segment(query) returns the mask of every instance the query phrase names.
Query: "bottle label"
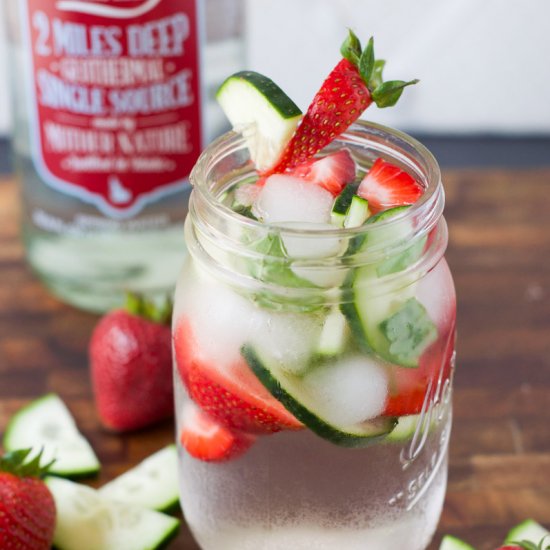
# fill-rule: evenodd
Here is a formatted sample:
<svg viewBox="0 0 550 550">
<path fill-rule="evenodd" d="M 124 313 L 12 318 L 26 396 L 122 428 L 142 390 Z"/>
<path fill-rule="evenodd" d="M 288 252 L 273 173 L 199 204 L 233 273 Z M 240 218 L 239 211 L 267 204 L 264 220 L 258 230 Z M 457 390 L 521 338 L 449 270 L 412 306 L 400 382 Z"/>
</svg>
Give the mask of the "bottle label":
<svg viewBox="0 0 550 550">
<path fill-rule="evenodd" d="M 188 175 L 200 152 L 201 139 L 198 8 L 195 0 L 27 0 L 22 2 L 24 31 L 31 90 L 30 98 L 32 156 L 38 172 L 46 183 L 59 191 L 96 205 L 104 215 L 114 218 L 125 218 L 137 214 L 147 204 L 183 189 L 188 183 Z"/>
</svg>

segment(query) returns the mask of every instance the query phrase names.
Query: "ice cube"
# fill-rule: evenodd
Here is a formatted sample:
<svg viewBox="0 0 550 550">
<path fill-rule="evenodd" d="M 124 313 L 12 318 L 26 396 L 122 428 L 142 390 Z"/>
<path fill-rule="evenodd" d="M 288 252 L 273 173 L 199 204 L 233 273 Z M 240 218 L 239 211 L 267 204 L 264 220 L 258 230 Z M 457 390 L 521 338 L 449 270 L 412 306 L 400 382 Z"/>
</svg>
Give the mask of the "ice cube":
<svg viewBox="0 0 550 550">
<path fill-rule="evenodd" d="M 310 314 L 278 313 L 265 311 L 262 315 L 256 317 L 255 322 L 254 333 L 251 340 L 254 346 L 261 351 L 261 355 L 267 362 L 293 374 L 301 375 L 309 366 L 309 361 L 314 347 L 318 341 L 322 327 L 322 322 L 319 316 Z"/>
<path fill-rule="evenodd" d="M 225 284 L 216 280 L 205 272 L 195 273 L 187 279 L 184 290 L 178 300 L 181 305 L 176 315 L 187 317 L 190 321 L 197 343 L 203 356 L 217 366 L 221 368 L 232 365 L 241 360 L 240 350 L 243 345 L 248 342 L 254 326 L 258 323 L 257 316 L 263 313 L 252 303 Z"/>
<path fill-rule="evenodd" d="M 316 412 L 328 422 L 341 427 L 350 426 L 377 417 L 383 410 L 388 390 L 388 378 L 384 366 L 377 361 L 364 356 L 358 356 L 348 357 L 332 363 L 318 367 L 307 373 L 303 380 L 304 389 L 312 400 L 312 404 Z"/>
<path fill-rule="evenodd" d="M 329 223 L 333 200 L 332 194 L 318 185 L 308 182 L 300 178 L 279 174 L 275 174 L 267 178 L 255 204 L 254 210 L 257 217 L 267 223 L 294 222 L 323 223 Z"/>
</svg>

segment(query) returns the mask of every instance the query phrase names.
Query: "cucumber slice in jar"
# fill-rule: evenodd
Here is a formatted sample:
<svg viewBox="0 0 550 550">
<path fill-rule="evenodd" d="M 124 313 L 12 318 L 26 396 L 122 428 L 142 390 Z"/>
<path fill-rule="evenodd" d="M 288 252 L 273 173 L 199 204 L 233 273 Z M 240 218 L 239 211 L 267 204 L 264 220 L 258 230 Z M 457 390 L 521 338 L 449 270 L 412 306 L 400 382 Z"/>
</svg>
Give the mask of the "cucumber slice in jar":
<svg viewBox="0 0 550 550">
<path fill-rule="evenodd" d="M 54 536 L 54 546 L 60 550 L 154 550 L 162 547 L 177 534 L 180 523 L 176 518 L 131 504 L 113 501 L 103 498 L 95 489 L 60 478 L 46 477 L 46 483 L 54 498 L 56 509 L 56 526 Z"/>
<path fill-rule="evenodd" d="M 269 78 L 256 72 L 250 71 L 241 71 L 227 78 L 220 87 L 216 95 L 218 102 L 236 131 L 244 130 L 251 158 L 259 171 L 263 171 L 273 166 L 280 156 L 295 130 L 301 118 L 301 111 L 291 99 Z"/>
<path fill-rule="evenodd" d="M 442 540 L 439 550 L 476 550 L 472 546 L 461 540 L 455 537 L 450 535 L 446 535 Z"/>
<path fill-rule="evenodd" d="M 522 542 L 530 542 L 537 545 L 543 540 L 550 546 L 550 532 L 541 525 L 532 519 L 527 519 L 510 530 L 506 538 L 505 543 Z M 545 544 L 542 548 L 546 548 Z"/>
<path fill-rule="evenodd" d="M 99 494 L 106 499 L 140 506 L 146 508 L 161 511 L 169 510 L 179 503 L 177 451 L 175 445 L 170 445 L 151 455 L 135 467 L 104 485 L 98 490 Z"/>
<path fill-rule="evenodd" d="M 357 268 L 351 271 L 344 285 L 347 292 L 347 301 L 341 304 L 341 311 L 347 318 L 357 343 L 364 352 L 374 353 L 391 363 L 407 367 L 416 367 L 421 354 L 437 337 L 437 330 L 424 307 L 415 297 L 416 287 L 415 283 L 401 280 L 385 285 L 383 291 L 378 294 L 372 290 L 372 284 L 378 284 L 383 276 L 404 269 L 419 257 L 425 244 L 425 239 L 420 239 L 421 243 L 415 243 L 396 257 L 390 257 L 376 264 L 372 264 Z M 356 237 L 361 240 L 352 244 L 353 252 L 388 241 L 395 241 L 408 234 L 407 221 L 393 226 L 374 234 Z M 390 209 L 368 219 L 366 223 L 371 224 L 398 215 L 408 208 L 407 206 Z M 414 248 L 416 257 L 410 252 Z M 390 261 L 393 268 L 388 268 Z"/>
<path fill-rule="evenodd" d="M 25 448 L 32 448 L 31 459 L 43 449 L 42 462 L 44 465 L 54 459 L 56 460 L 49 469 L 49 473 L 64 477 L 81 477 L 96 474 L 100 468 L 100 464 L 92 448 L 88 442 L 78 430 L 74 419 L 64 403 L 56 394 L 48 394 L 35 400 L 17 412 L 12 418 L 7 427 L 3 443 L 6 451 L 12 451 Z"/>
<path fill-rule="evenodd" d="M 377 394 L 372 396 L 366 409 L 372 409 L 364 415 L 371 418 L 361 421 L 350 420 L 351 416 L 362 414 L 363 410 L 355 411 L 349 407 L 348 396 L 344 394 L 339 395 L 343 405 L 332 404 L 332 409 L 328 408 L 323 389 L 319 390 L 320 385 L 328 386 L 328 380 L 342 381 L 341 369 L 346 369 L 351 364 L 345 358 L 328 366 L 316 367 L 302 377 L 284 371 L 279 367 L 268 363 L 261 355 L 257 348 L 246 345 L 242 349 L 242 354 L 257 377 L 273 396 L 281 402 L 289 412 L 319 436 L 335 444 L 345 447 L 365 447 L 382 438 L 392 431 L 396 422 L 394 418 L 378 416 L 374 411 L 381 412 L 386 396 L 387 388 L 383 388 L 383 367 L 365 365 L 364 381 L 368 379 L 371 390 Z M 355 382 L 350 379 L 351 384 L 344 384 L 349 388 Z M 331 379 L 325 375 L 329 370 Z"/>
<path fill-rule="evenodd" d="M 331 223 L 339 227 L 343 227 L 346 215 L 359 186 L 359 183 L 349 183 L 345 187 L 335 200 L 333 206 L 331 213 Z"/>
<path fill-rule="evenodd" d="M 370 216 L 370 212 L 367 200 L 356 195 L 352 199 L 351 203 L 344 220 L 344 227 L 349 228 L 358 227 L 364 224 Z"/>
</svg>

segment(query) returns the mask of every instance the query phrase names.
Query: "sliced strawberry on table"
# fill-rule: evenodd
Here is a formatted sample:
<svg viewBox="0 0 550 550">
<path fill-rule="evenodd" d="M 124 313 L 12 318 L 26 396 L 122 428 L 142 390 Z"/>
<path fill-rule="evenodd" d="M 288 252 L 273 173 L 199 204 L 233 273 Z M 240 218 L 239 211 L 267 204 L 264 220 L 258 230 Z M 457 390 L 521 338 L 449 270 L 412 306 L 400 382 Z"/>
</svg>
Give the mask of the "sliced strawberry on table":
<svg viewBox="0 0 550 550">
<path fill-rule="evenodd" d="M 236 458 L 244 453 L 254 443 L 254 437 L 248 434 L 232 430 L 216 421 L 192 402 L 186 402 L 182 415 L 179 439 L 182 445 L 192 457 L 205 461 L 220 462 Z"/>
<path fill-rule="evenodd" d="M 357 194 L 368 201 L 369 205 L 375 212 L 395 207 L 414 204 L 420 197 L 423 193 L 423 189 L 420 185 L 409 173 L 394 165 L 378 157 L 369 171 L 361 182 L 358 189 Z"/>
<path fill-rule="evenodd" d="M 342 191 L 346 184 L 352 182 L 355 177 L 355 163 L 348 149 L 342 149 L 334 153 L 329 154 L 322 158 L 309 160 L 297 166 L 289 172 L 289 175 L 296 176 L 320 186 L 329 191 L 332 195 L 337 196 Z"/>
<path fill-rule="evenodd" d="M 383 60 L 375 60 L 372 37 L 366 48 L 362 49 L 359 39 L 351 32 L 341 48 L 342 57 L 322 85 L 277 162 L 271 169 L 265 170 L 266 174 L 284 172 L 310 159 L 335 138 L 342 133 L 374 102 L 380 107 L 388 107 L 394 105 L 398 100 L 405 86 L 418 82 L 415 80 L 408 82 L 398 80 L 382 82 Z"/>
<path fill-rule="evenodd" d="M 252 372 L 244 359 L 240 359 L 229 368 L 221 369 L 207 359 L 195 340 L 190 319 L 181 319 L 178 324 L 174 336 L 174 340 L 177 368 L 191 398 L 207 413 L 223 425 L 233 429 L 255 434 L 268 434 L 287 429 L 292 430 L 300 429 L 304 426 L 269 393 Z"/>
</svg>

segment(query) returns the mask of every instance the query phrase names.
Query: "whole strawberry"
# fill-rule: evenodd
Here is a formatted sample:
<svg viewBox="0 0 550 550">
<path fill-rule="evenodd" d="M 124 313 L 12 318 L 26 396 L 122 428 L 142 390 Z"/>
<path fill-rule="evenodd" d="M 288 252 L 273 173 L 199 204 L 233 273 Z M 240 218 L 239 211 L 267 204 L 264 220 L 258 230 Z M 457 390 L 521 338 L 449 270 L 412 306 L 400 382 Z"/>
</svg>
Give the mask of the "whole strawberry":
<svg viewBox="0 0 550 550">
<path fill-rule="evenodd" d="M 0 549 L 5 550 L 48 550 L 51 546 L 54 534 L 56 513 L 54 500 L 48 488 L 40 478 L 45 474 L 50 464 L 44 467 L 40 466 L 41 453 L 26 465 L 25 460 L 30 453 L 29 449 L 12 452 L 0 458 Z"/>
<path fill-rule="evenodd" d="M 383 82 L 382 73 L 385 64 L 384 60 L 375 60 L 373 41 L 372 37 L 367 46 L 363 49 L 357 36 L 351 30 L 341 49 L 342 57 L 319 89 L 303 118 L 275 166 L 268 170 L 264 175 L 283 172 L 307 161 L 350 126 L 373 102 L 380 108 L 392 106 L 397 102 L 405 87 L 416 83 L 417 80 L 407 82 L 399 80 Z"/>
<path fill-rule="evenodd" d="M 149 426 L 173 415 L 173 394 L 170 319 L 172 307 L 168 304 L 160 309 L 137 296 L 130 295 L 125 310 L 116 310 L 103 317 L 95 328 L 90 341 L 89 352 L 92 382 L 98 414 L 105 427 L 117 431 L 129 431 Z"/>
</svg>

